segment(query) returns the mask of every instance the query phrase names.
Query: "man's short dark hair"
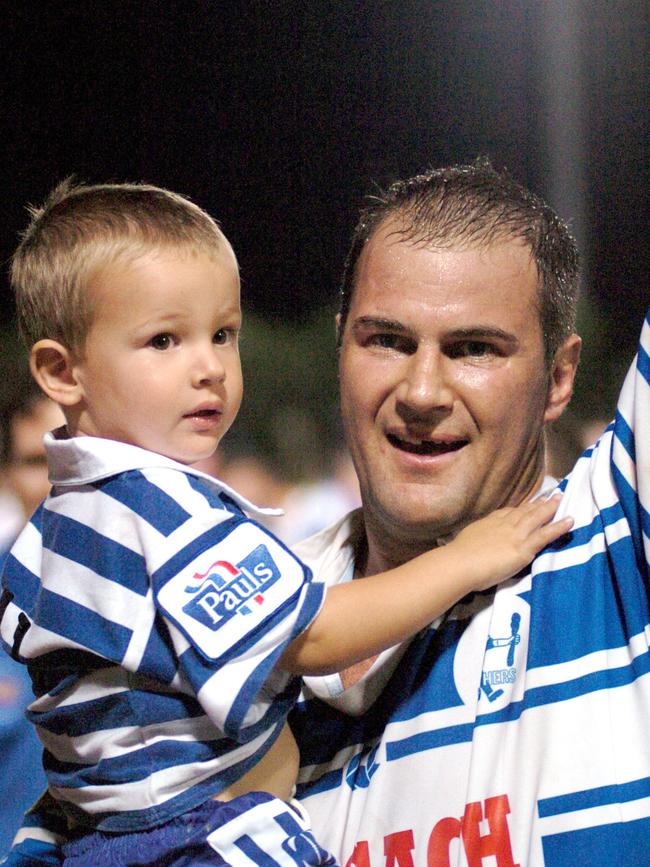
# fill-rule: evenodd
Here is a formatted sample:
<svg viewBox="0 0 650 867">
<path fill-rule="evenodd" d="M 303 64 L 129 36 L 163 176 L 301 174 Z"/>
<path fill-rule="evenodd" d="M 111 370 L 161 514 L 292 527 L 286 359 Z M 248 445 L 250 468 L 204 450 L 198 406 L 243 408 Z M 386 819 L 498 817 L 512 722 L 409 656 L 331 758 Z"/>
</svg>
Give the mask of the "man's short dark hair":
<svg viewBox="0 0 650 867">
<path fill-rule="evenodd" d="M 366 244 L 382 224 L 391 217 L 397 220 L 396 234 L 404 241 L 428 248 L 448 249 L 454 247 L 485 247 L 508 240 L 520 240 L 529 247 L 539 275 L 539 313 L 547 362 L 550 366 L 556 350 L 575 328 L 579 273 L 579 258 L 576 244 L 567 227 L 543 200 L 514 181 L 507 172 L 496 171 L 487 159 L 481 157 L 472 164 L 441 168 L 392 184 L 386 191 L 370 197 L 361 211 L 346 263 L 341 288 L 339 339 L 340 344 L 355 286 L 358 261 Z"/>
</svg>

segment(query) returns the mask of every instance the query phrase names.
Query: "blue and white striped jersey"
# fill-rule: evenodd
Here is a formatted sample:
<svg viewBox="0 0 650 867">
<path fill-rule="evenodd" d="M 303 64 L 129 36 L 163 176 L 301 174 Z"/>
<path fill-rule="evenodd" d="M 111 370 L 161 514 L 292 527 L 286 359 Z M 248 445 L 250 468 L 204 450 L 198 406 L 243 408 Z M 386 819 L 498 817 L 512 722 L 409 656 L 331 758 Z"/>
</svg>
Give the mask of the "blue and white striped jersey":
<svg viewBox="0 0 650 867">
<path fill-rule="evenodd" d="M 320 842 L 348 867 L 567 867 L 641 867 L 650 861 L 650 311 L 636 360 L 625 381 L 615 420 L 595 447 L 584 452 L 571 475 L 559 485 L 565 493 L 557 515 L 572 514 L 576 524 L 568 538 L 542 551 L 524 576 L 462 601 L 444 618 L 397 651 L 383 655 L 361 682 L 337 696 L 338 678 L 307 678 L 303 699 L 290 719 L 300 746 L 302 763 L 299 791 Z M 351 575 L 358 522 L 353 517 L 295 548 L 320 578 L 334 584 Z"/>
<path fill-rule="evenodd" d="M 256 764 L 272 744 L 298 694 L 300 680 L 273 668 L 286 645 L 310 624 L 322 604 L 324 584 L 311 581 L 311 573 L 279 541 L 242 512 L 256 509 L 216 480 L 160 456 L 126 444 L 90 437 L 68 438 L 45 437 L 53 489 L 14 546 L 5 566 L 0 612 L 2 641 L 16 659 L 28 665 L 36 698 L 28 712 L 45 747 L 44 760 L 50 791 L 74 821 L 106 830 L 121 831 L 152 827 L 218 794 Z"/>
</svg>

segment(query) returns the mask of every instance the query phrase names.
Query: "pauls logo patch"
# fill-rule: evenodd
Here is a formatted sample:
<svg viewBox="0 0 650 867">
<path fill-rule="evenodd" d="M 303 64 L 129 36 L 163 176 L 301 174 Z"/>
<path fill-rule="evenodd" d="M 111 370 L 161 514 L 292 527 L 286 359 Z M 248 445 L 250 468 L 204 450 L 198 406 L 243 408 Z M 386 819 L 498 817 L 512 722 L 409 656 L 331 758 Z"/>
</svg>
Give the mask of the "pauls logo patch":
<svg viewBox="0 0 650 867">
<path fill-rule="evenodd" d="M 281 573 L 264 543 L 260 544 L 240 562 L 235 565 L 225 560 L 218 560 L 212 563 L 205 572 L 196 572 L 184 592 L 192 597 L 183 607 L 183 612 L 212 631 L 218 630 L 235 616 L 247 617 L 256 608 L 263 605 L 265 592 L 279 579 Z"/>
</svg>

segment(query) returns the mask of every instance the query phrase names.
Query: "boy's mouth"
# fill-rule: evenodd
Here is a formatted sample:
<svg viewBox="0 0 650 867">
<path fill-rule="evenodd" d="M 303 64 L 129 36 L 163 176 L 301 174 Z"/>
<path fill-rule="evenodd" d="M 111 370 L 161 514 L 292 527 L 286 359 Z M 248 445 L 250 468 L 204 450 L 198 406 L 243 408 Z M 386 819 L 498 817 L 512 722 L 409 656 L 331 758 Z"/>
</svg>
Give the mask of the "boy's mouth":
<svg viewBox="0 0 650 867">
<path fill-rule="evenodd" d="M 215 409 L 204 409 L 202 410 L 197 410 L 189 413 L 188 416 L 193 417 L 211 417 L 218 414 L 218 411 Z"/>
</svg>

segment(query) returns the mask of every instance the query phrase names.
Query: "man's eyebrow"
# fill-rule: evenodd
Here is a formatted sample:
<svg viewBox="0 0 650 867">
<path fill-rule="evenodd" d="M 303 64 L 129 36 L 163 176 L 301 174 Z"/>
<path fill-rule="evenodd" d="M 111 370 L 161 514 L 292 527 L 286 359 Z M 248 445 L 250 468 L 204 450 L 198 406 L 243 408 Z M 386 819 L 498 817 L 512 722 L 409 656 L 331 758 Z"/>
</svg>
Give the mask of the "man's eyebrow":
<svg viewBox="0 0 650 867">
<path fill-rule="evenodd" d="M 486 340 L 493 339 L 505 342 L 514 345 L 518 345 L 518 338 L 513 334 L 495 326 L 486 326 L 479 325 L 470 327 L 454 329 L 448 332 L 445 336 L 445 340 Z"/>
<path fill-rule="evenodd" d="M 356 318 L 352 325 L 352 330 L 357 331 L 368 329 L 376 329 L 402 333 L 406 333 L 410 331 L 404 324 L 398 321 L 380 317 L 364 316 Z"/>
</svg>

